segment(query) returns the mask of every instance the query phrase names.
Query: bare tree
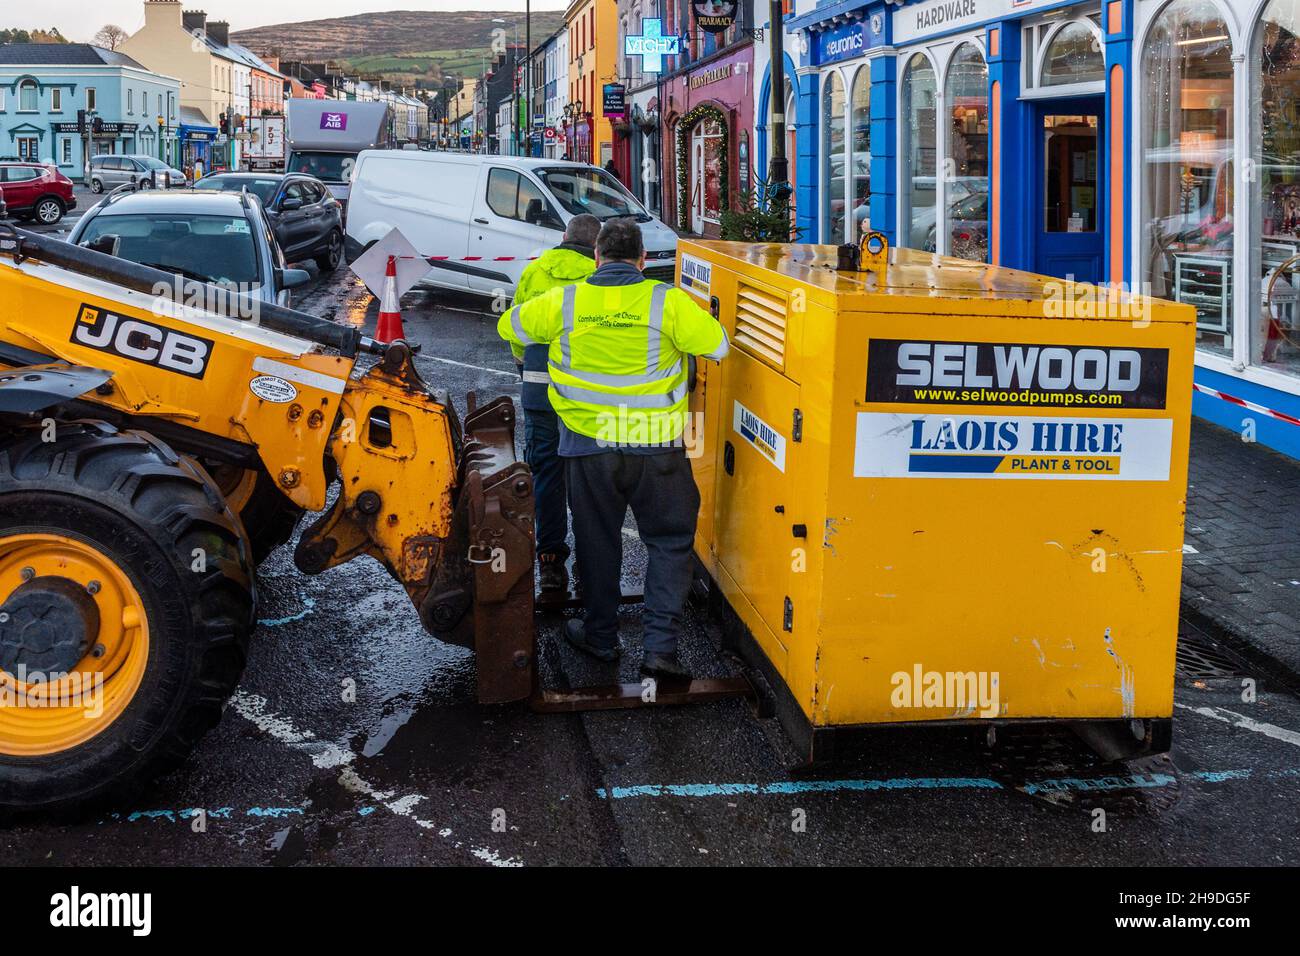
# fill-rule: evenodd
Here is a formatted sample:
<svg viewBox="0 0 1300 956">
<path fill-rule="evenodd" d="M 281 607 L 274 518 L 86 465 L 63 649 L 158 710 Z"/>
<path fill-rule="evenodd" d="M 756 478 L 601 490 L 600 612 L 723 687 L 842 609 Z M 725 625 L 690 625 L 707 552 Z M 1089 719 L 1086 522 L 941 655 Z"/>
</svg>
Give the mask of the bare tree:
<svg viewBox="0 0 1300 956">
<path fill-rule="evenodd" d="M 106 24 L 93 37 L 93 43 L 114 52 L 120 44 L 129 36 L 123 28 L 113 24 Z"/>
</svg>

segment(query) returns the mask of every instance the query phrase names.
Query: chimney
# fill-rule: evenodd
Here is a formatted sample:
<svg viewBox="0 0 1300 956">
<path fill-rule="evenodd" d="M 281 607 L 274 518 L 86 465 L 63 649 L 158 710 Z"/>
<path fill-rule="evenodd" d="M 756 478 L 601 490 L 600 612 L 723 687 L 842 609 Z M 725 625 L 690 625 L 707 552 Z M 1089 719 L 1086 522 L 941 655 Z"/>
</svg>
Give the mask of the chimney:
<svg viewBox="0 0 1300 956">
<path fill-rule="evenodd" d="M 180 24 L 182 15 L 181 0 L 146 0 L 144 5 L 146 25 L 175 26 Z"/>
<path fill-rule="evenodd" d="M 207 35 L 218 44 L 222 46 L 229 46 L 229 23 L 226 21 L 209 21 L 207 24 Z"/>
<path fill-rule="evenodd" d="M 207 14 L 203 11 L 183 11 L 182 18 L 182 25 L 184 29 L 192 34 L 197 31 L 201 36 L 205 33 Z"/>
</svg>

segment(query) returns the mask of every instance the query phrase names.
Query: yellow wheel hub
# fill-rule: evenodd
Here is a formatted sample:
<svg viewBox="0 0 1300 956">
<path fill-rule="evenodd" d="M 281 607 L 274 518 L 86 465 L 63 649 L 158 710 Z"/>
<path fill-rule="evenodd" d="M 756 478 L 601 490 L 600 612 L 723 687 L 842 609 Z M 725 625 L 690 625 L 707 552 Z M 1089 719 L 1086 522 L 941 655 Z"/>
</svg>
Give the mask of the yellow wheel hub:
<svg viewBox="0 0 1300 956">
<path fill-rule="evenodd" d="M 0 755 L 35 756 L 67 750 L 94 737 L 119 718 L 139 688 L 148 659 L 149 637 L 145 607 L 137 590 L 117 562 L 91 543 L 58 534 L 33 533 L 0 537 L 0 606 L 6 605 L 27 582 L 58 579 L 59 586 L 79 595 L 82 588 L 98 614 L 98 634 L 89 634 L 84 656 L 69 670 L 49 674 L 18 666 L 0 672 Z M 0 641 L 22 643 L 21 620 L 0 622 Z"/>
</svg>

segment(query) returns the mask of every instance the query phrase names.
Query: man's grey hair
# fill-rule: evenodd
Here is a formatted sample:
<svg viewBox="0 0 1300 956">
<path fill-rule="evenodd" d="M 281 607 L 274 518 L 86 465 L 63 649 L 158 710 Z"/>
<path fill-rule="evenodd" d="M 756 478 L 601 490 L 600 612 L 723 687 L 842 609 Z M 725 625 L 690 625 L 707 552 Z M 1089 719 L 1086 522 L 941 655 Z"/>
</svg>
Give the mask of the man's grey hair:
<svg viewBox="0 0 1300 956">
<path fill-rule="evenodd" d="M 568 223 L 563 236 L 563 241 L 590 247 L 594 247 L 598 236 L 601 230 L 601 221 L 596 217 L 589 214 L 580 214 L 573 217 Z"/>
<path fill-rule="evenodd" d="M 621 261 L 637 263 L 645 253 L 642 231 L 635 219 L 623 217 L 606 221 L 601 229 L 596 241 L 596 252 L 602 261 Z"/>
</svg>

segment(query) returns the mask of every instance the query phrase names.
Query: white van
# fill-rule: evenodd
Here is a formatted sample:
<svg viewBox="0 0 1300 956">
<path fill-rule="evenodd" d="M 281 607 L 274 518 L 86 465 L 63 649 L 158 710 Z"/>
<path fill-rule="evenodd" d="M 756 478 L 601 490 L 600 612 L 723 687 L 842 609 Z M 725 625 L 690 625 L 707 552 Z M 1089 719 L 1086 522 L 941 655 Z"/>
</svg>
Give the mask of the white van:
<svg viewBox="0 0 1300 956">
<path fill-rule="evenodd" d="M 577 214 L 589 213 L 603 220 L 625 215 L 640 221 L 647 252 L 646 277 L 672 283 L 675 279 L 676 234 L 647 211 L 618 181 L 603 170 L 587 164 L 540 158 L 453 153 L 368 150 L 358 155 L 351 186 L 345 246 L 349 263 L 396 227 L 435 266 L 425 280 L 444 288 L 489 294 L 511 294 L 529 258 L 559 244 L 565 224 Z"/>
</svg>

